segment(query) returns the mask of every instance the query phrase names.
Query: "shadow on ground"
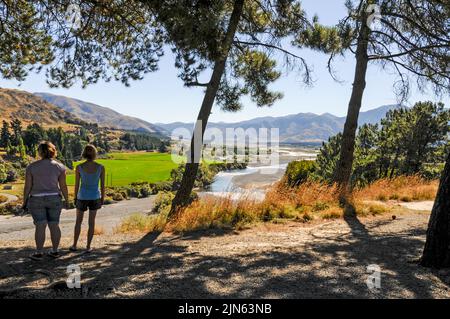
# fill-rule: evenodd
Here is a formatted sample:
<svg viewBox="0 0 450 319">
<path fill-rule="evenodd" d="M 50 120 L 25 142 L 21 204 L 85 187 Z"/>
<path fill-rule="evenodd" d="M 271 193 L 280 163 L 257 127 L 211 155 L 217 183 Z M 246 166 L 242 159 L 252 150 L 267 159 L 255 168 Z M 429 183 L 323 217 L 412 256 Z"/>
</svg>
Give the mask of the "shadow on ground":
<svg viewBox="0 0 450 319">
<path fill-rule="evenodd" d="M 290 298 L 430 298 L 438 296 L 450 296 L 449 286 L 437 278 L 435 272 L 410 262 L 414 258 L 420 256 L 423 243 L 424 229 L 413 228 L 395 235 L 371 234 L 371 228 L 377 227 L 377 223 L 371 224 L 370 230 L 355 217 L 345 216 L 351 232 L 338 236 L 316 238 L 297 246 L 242 250 L 234 252 L 219 244 L 226 234 L 206 233 L 210 236 L 218 236 L 216 242 L 207 252 L 192 248 L 196 241 L 205 236 L 204 232 L 189 234 L 188 238 L 170 238 L 156 234 L 147 234 L 138 241 L 122 244 L 111 244 L 89 255 L 66 255 L 59 260 L 36 263 L 27 260 L 26 256 L 31 252 L 31 248 L 22 249 L 0 248 L 0 288 L 3 292 L 3 297 L 16 297 L 103 298 Z M 66 280 L 66 267 L 71 264 L 79 264 L 82 270 L 83 289 L 68 289 L 60 285 L 56 288 L 40 290 L 23 290 L 7 293 L 6 289 L 31 285 L 37 281 Z M 366 269 L 369 264 L 377 264 L 382 268 L 381 289 L 372 291 L 366 285 L 367 274 Z"/>
</svg>

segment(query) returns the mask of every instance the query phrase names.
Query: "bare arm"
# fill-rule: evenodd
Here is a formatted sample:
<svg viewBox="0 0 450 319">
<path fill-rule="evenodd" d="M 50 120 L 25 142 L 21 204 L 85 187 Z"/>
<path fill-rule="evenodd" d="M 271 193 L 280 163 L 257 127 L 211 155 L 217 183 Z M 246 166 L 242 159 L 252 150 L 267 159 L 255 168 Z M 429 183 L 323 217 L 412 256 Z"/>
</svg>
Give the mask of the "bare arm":
<svg viewBox="0 0 450 319">
<path fill-rule="evenodd" d="M 102 166 L 101 178 L 100 182 L 101 190 L 101 198 L 102 204 L 103 204 L 105 196 L 105 168 L 106 167 Z"/>
<path fill-rule="evenodd" d="M 28 169 L 26 171 L 25 182 L 23 196 L 23 208 L 25 209 L 27 205 L 28 198 L 29 198 L 32 187 L 32 176 Z"/>
<path fill-rule="evenodd" d="M 76 170 L 75 175 L 76 173 L 75 186 L 74 197 L 75 201 L 77 200 L 80 184 L 80 175 L 79 168 L 77 165 Z"/>
<path fill-rule="evenodd" d="M 66 182 L 66 172 L 64 171 L 59 177 L 59 186 L 65 200 L 66 209 L 67 209 L 69 205 L 69 201 L 68 190 Z"/>
</svg>

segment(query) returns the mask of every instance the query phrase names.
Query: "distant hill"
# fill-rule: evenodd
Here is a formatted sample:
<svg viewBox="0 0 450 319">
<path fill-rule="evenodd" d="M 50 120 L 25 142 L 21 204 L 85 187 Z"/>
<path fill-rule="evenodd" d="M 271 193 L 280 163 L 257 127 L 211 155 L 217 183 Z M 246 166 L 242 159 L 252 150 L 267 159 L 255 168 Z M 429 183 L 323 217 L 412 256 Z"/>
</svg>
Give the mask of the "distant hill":
<svg viewBox="0 0 450 319">
<path fill-rule="evenodd" d="M 37 123 L 47 127 L 57 127 L 55 126 L 67 127 L 73 124 L 79 124 L 83 122 L 73 114 L 61 109 L 39 97 L 28 92 L 14 89 L 6 89 L 0 88 L 0 121 L 4 120 L 9 121 L 13 119 L 19 119 L 25 124 Z"/>
<path fill-rule="evenodd" d="M 107 107 L 100 106 L 95 104 L 72 98 L 45 93 L 34 93 L 35 95 L 40 97 L 62 109 L 71 113 L 83 120 L 87 122 L 97 123 L 100 126 L 120 129 L 153 133 L 160 133 L 162 129 L 146 121 L 133 117 L 121 114 Z"/>
<path fill-rule="evenodd" d="M 226 123 L 222 122 L 216 123 L 209 123 L 207 128 L 218 128 L 225 134 L 225 128 L 239 128 L 247 129 L 252 127 L 256 129 L 261 128 L 279 128 L 280 140 L 281 143 L 319 143 L 342 131 L 345 123 L 345 117 L 340 117 L 327 113 L 320 115 L 312 113 L 299 113 L 299 114 L 277 117 L 263 117 L 235 123 Z M 375 124 L 379 122 L 386 114 L 390 109 L 400 108 L 400 105 L 385 105 L 359 114 L 359 125 L 367 123 Z M 165 130 L 166 134 L 170 134 L 175 128 L 185 128 L 189 130 L 193 129 L 193 123 L 188 123 L 177 122 L 168 124 L 158 123 L 154 124 Z"/>
</svg>

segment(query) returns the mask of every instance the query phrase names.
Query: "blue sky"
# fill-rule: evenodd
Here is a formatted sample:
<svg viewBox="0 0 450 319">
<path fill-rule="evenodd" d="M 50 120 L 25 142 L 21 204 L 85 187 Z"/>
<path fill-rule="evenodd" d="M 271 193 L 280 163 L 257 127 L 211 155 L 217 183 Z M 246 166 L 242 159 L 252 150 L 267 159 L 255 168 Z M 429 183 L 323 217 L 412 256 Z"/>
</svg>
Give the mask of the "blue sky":
<svg viewBox="0 0 450 319">
<path fill-rule="evenodd" d="M 142 81 L 133 82 L 129 88 L 119 83 L 99 83 L 83 90 L 79 84 L 69 89 L 50 89 L 45 82 L 44 76 L 33 74 L 25 81 L 21 83 L 0 79 L 0 87 L 9 88 L 16 88 L 32 92 L 45 92 L 72 97 L 111 108 L 121 113 L 138 117 L 150 122 L 161 122 L 165 123 L 177 121 L 191 122 L 196 118 L 203 96 L 203 90 L 199 88 L 184 88 L 181 80 L 177 79 L 177 71 L 174 66 L 174 59 L 168 49 L 160 64 L 160 71 L 146 75 Z M 284 93 L 284 98 L 269 108 L 257 108 L 250 100 L 244 99 L 244 109 L 236 113 L 223 112 L 216 106 L 211 117 L 211 121 L 235 122 L 262 116 L 278 116 L 303 112 L 310 112 L 319 114 L 327 112 L 340 116 L 345 116 L 351 91 L 355 60 L 352 55 L 335 61 L 335 69 L 343 83 L 337 83 L 330 76 L 326 68 L 328 57 L 320 53 L 303 50 L 299 52 L 314 69 L 314 85 L 306 88 L 301 82 L 299 75 L 295 73 L 284 75 L 271 87 Z M 395 104 L 397 100 L 392 88 L 395 78 L 393 74 L 372 64 L 368 69 L 366 90 L 364 96 L 362 110 L 368 110 L 386 104 Z M 345 13 L 344 0 L 302 0 L 303 6 L 310 17 L 317 13 L 322 23 L 335 24 Z M 420 94 L 415 87 L 407 104 L 411 105 L 420 100 L 440 101 L 431 94 Z M 447 97 L 442 100 L 448 108 L 450 99 Z"/>
</svg>

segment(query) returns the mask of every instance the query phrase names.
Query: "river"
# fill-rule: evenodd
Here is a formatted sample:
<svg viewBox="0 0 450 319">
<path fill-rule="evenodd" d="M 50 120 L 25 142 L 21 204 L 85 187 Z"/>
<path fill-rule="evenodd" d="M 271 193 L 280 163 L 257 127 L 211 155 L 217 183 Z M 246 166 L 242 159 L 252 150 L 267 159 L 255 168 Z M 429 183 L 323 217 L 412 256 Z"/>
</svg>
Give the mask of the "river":
<svg viewBox="0 0 450 319">
<path fill-rule="evenodd" d="M 235 170 L 217 173 L 213 183 L 201 194 L 224 197 L 228 197 L 234 200 L 242 198 L 257 200 L 263 200 L 266 192 L 269 187 L 283 176 L 289 162 L 296 160 L 301 160 L 303 159 L 314 160 L 318 152 L 314 149 L 296 147 L 280 147 L 279 152 L 278 163 L 273 165 L 249 165 L 245 170 Z"/>
</svg>

